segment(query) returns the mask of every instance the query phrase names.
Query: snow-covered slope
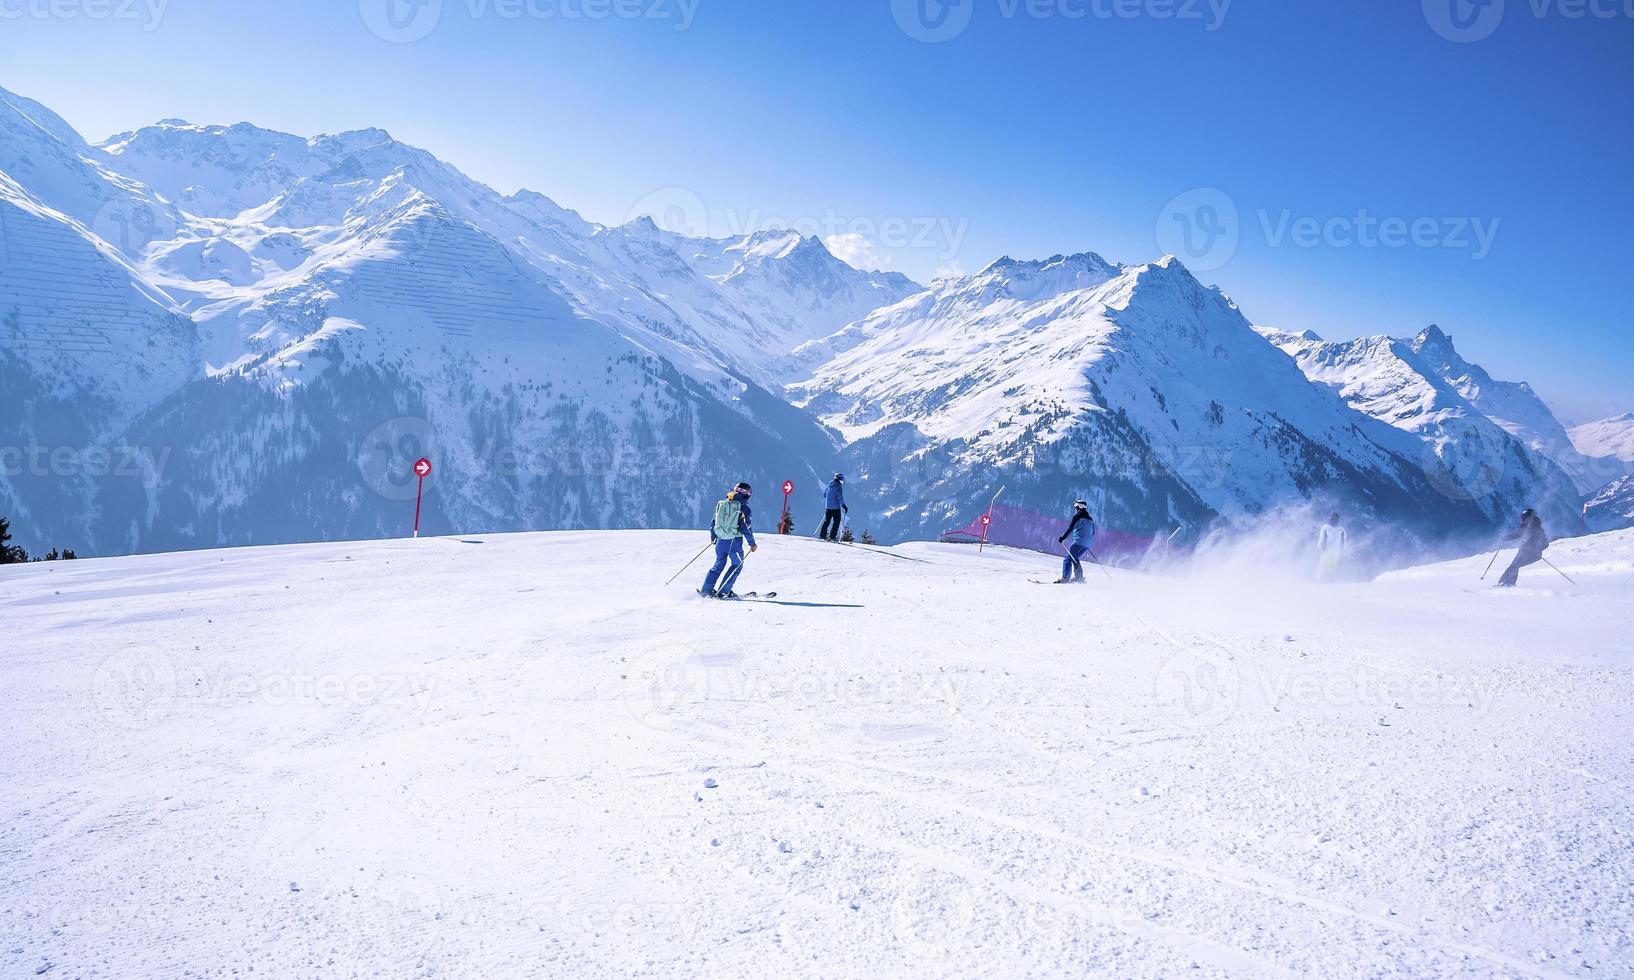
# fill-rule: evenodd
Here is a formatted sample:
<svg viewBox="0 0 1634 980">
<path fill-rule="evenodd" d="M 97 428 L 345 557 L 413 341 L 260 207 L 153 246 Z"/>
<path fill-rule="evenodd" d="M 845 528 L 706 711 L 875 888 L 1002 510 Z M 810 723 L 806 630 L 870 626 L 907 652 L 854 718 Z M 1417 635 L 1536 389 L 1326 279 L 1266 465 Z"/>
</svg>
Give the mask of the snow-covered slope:
<svg viewBox="0 0 1634 980">
<path fill-rule="evenodd" d="M 1198 283 L 1172 256 L 1146 266 L 1121 267 L 1087 253 L 1032 262 L 1003 259 L 974 276 L 947 280 L 796 354 L 818 365 L 795 390 L 802 403 L 853 442 L 854 465 L 902 506 L 882 516 L 888 532 L 969 514 L 1003 483 L 1014 501 L 1050 511 L 1081 495 L 1110 526 L 1149 531 L 1262 511 L 1288 499 L 1320 498 L 1424 530 L 1478 524 L 1483 518 L 1469 503 L 1437 492 L 1419 467 L 1419 446 L 1407 436 L 1346 407 L 1258 336 L 1227 297 Z"/>
<path fill-rule="evenodd" d="M 1618 977 L 1634 973 L 1629 729 L 1634 532 L 1557 542 L 1549 557 L 1579 588 L 1539 564 L 1511 592 L 1477 591 L 1486 556 L 1330 588 L 1117 573 L 1078 590 L 1029 585 L 1059 566 L 1044 556 L 930 544 L 880 551 L 765 538 L 742 583 L 783 593 L 775 603 L 725 605 L 688 597 L 694 581 L 660 584 L 703 543 L 698 531 L 470 536 L 187 553 L 0 568 L 8 637 L 0 725 L 1 956 L 6 976 L 621 976 Z"/>
<path fill-rule="evenodd" d="M 1260 333 L 1291 356 L 1308 379 L 1333 390 L 1351 407 L 1421 439 L 1425 447 L 1427 469 L 1444 493 L 1472 500 L 1497 523 L 1506 524 L 1527 507 L 1537 508 L 1554 534 L 1576 533 L 1582 528 L 1578 491 L 1568 475 L 1552 462 L 1545 449 L 1560 450 L 1543 435 L 1553 418 L 1526 386 L 1495 382 L 1483 370 L 1464 361 L 1453 348 L 1451 340 L 1433 326 L 1410 341 L 1380 336 L 1328 343 L 1309 331 L 1296 335 L 1265 329 Z M 1506 424 L 1490 417 L 1466 395 L 1477 396 L 1523 420 Z M 1537 438 L 1534 446 L 1521 438 L 1528 432 Z"/>
</svg>

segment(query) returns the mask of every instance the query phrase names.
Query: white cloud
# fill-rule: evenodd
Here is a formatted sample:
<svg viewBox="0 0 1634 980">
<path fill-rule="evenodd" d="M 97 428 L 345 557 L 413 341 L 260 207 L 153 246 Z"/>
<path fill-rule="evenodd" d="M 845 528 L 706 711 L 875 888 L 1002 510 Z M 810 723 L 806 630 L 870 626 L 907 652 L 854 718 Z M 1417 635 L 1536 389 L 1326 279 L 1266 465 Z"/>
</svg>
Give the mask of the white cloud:
<svg viewBox="0 0 1634 980">
<path fill-rule="evenodd" d="M 828 235 L 823 241 L 831 253 L 854 268 L 865 271 L 886 270 L 892 262 L 889 257 L 881 255 L 873 241 L 863 234 L 855 232 Z"/>
</svg>

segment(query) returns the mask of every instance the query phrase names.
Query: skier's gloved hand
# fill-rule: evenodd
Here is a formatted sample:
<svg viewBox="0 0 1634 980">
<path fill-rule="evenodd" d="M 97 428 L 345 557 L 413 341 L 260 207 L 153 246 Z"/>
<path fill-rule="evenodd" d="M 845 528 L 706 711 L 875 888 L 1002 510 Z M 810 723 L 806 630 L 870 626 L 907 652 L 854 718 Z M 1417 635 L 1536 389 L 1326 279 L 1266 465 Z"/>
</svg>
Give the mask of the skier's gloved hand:
<svg viewBox="0 0 1634 980">
<path fill-rule="evenodd" d="M 842 504 L 842 509 L 844 513 L 848 515 L 849 511 L 848 505 Z"/>
<path fill-rule="evenodd" d="M 1058 543 L 1064 543 L 1065 537 L 1065 535 L 1063 535 L 1058 538 Z"/>
</svg>

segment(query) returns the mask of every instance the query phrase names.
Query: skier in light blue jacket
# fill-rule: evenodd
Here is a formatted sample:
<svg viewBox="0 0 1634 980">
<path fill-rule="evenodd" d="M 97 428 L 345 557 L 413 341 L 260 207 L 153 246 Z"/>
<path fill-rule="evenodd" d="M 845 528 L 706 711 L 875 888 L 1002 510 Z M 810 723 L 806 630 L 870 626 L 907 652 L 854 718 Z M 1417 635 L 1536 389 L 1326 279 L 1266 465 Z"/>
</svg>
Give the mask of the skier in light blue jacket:
<svg viewBox="0 0 1634 980">
<path fill-rule="evenodd" d="M 744 558 L 744 544 L 747 540 L 751 554 L 758 550 L 752 527 L 752 516 L 748 501 L 752 493 L 750 485 L 740 481 L 716 507 L 710 530 L 711 538 L 716 550 L 716 559 L 698 593 L 710 598 L 731 599 L 738 598 L 732 589 L 742 569 Z"/>
</svg>

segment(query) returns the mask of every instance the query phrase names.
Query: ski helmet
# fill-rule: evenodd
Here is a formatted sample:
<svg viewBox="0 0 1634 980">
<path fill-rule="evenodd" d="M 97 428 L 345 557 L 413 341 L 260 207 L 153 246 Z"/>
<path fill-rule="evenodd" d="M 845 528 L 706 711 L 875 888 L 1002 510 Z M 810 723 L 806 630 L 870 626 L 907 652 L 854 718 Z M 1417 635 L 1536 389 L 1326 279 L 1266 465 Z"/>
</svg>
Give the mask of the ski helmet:
<svg viewBox="0 0 1634 980">
<path fill-rule="evenodd" d="M 746 482 L 740 482 L 734 487 L 734 491 L 740 494 L 745 498 L 751 497 L 752 493 L 751 485 Z"/>
<path fill-rule="evenodd" d="M 1088 506 L 1087 501 L 1080 499 L 1075 501 L 1074 502 L 1074 507 L 1078 509 L 1088 510 Z"/>
<path fill-rule="evenodd" d="M 835 473 L 833 479 L 836 482 L 843 482 L 845 478 L 843 473 Z"/>
<path fill-rule="evenodd" d="M 1524 520 L 1537 517 L 1533 508 L 1526 508 L 1521 515 L 1521 519 Z"/>
</svg>

